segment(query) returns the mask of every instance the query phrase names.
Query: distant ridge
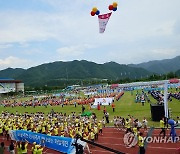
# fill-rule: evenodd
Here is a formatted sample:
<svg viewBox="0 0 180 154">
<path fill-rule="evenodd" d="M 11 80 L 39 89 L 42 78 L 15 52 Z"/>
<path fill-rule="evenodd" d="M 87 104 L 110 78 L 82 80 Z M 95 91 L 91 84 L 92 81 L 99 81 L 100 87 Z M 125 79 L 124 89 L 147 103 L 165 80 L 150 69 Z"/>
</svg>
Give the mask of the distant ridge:
<svg viewBox="0 0 180 154">
<path fill-rule="evenodd" d="M 56 62 L 43 64 L 35 67 L 32 67 L 26 70 L 24 69 L 18 68 L 14 69 L 10 68 L 0 71 L 0 78 L 12 78 L 22 80 L 25 82 L 25 85 L 32 86 L 46 86 L 44 85 L 56 86 L 59 84 L 64 84 L 63 82 L 66 80 L 74 80 L 89 79 L 87 80 L 94 79 L 103 79 L 116 80 L 126 78 L 136 79 L 144 77 L 153 74 L 148 71 L 142 68 L 134 68 L 127 65 L 122 65 L 114 62 L 110 62 L 102 64 L 99 64 L 92 62 L 84 60 L 78 61 L 79 60 L 75 60 L 73 61 L 66 62 L 58 61 Z"/>
<path fill-rule="evenodd" d="M 164 74 L 170 72 L 175 72 L 180 69 L 180 56 L 178 56 L 176 57 L 171 59 L 157 60 L 146 62 L 138 64 L 129 64 L 128 66 L 134 67 L 138 67 L 138 68 L 140 67 L 146 69 L 147 71 L 156 73 L 160 74 Z"/>
<path fill-rule="evenodd" d="M 159 60 L 152 61 L 144 63 L 136 64 L 128 64 L 130 65 L 119 64 L 115 62 L 109 62 L 102 64 L 98 64 L 94 62 L 83 60 L 79 61 L 77 60 L 65 62 L 61 61 L 51 62 L 53 63 L 47 63 L 26 69 L 18 68 L 8 68 L 0 71 L 0 78 L 10 78 L 22 80 L 24 81 L 26 86 L 51 86 L 64 85 L 73 80 L 73 83 L 80 84 L 82 80 L 89 80 L 99 79 L 118 80 L 127 78 L 134 79 L 138 79 L 150 76 L 154 73 L 161 74 L 169 73 L 170 72 L 175 72 L 178 76 L 180 73 L 180 56 L 176 57 L 171 59 Z"/>
</svg>

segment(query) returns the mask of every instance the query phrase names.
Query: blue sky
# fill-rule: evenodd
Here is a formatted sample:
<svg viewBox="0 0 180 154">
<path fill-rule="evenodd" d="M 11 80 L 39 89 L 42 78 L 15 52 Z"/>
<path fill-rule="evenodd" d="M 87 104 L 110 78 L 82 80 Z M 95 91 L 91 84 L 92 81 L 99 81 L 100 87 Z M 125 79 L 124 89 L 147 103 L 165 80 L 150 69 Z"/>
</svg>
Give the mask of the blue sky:
<svg viewBox="0 0 180 154">
<path fill-rule="evenodd" d="M 113 13 L 107 25 L 105 33 L 99 34 L 97 16 L 91 18 L 90 13 L 92 7 L 96 6 L 100 10 L 101 14 L 109 12 L 108 5 L 115 1 L 109 0 L 26 0 L 0 0 L 0 70 L 8 67 L 17 68 L 15 67 L 27 68 L 41 64 L 56 61 L 82 60 L 83 59 L 100 63 L 111 61 L 114 61 L 122 64 L 137 63 L 153 60 L 171 58 L 180 55 L 180 0 L 117 0 L 118 4 L 118 10 Z"/>
</svg>

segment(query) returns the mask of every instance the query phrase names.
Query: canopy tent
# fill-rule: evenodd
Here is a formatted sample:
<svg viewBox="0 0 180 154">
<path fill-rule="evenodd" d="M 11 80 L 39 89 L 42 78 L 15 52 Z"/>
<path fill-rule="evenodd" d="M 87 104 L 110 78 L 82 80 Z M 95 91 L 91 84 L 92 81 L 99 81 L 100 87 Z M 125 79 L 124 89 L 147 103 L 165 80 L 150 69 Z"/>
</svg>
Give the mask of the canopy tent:
<svg viewBox="0 0 180 154">
<path fill-rule="evenodd" d="M 170 79 L 169 82 L 170 83 L 179 83 L 179 79 L 175 78 L 174 79 Z"/>
<path fill-rule="evenodd" d="M 92 115 L 92 112 L 87 111 L 87 112 L 82 113 L 81 116 L 88 116 L 88 117 Z"/>
</svg>

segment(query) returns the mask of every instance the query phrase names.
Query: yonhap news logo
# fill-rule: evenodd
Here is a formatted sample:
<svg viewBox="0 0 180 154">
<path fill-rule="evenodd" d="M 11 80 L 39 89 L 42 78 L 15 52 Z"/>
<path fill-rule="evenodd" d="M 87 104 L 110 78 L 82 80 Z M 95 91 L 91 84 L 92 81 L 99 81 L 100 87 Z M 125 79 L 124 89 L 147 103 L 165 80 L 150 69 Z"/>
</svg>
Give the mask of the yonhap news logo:
<svg viewBox="0 0 180 154">
<path fill-rule="evenodd" d="M 180 136 L 175 136 L 174 138 L 170 136 L 169 137 L 165 136 L 166 137 L 158 136 L 152 136 L 154 137 L 149 136 L 147 137 L 143 137 L 144 143 L 146 142 L 147 143 L 160 143 L 158 144 L 167 143 L 175 143 L 180 142 Z M 130 148 L 131 147 L 133 147 L 137 145 L 138 141 L 138 136 L 134 135 L 135 134 L 128 132 L 130 133 L 125 134 L 123 140 L 125 145 Z"/>
<path fill-rule="evenodd" d="M 124 136 L 123 140 L 125 145 L 128 147 L 132 147 L 136 145 L 138 142 L 138 137 L 132 133 L 126 133 Z"/>
</svg>

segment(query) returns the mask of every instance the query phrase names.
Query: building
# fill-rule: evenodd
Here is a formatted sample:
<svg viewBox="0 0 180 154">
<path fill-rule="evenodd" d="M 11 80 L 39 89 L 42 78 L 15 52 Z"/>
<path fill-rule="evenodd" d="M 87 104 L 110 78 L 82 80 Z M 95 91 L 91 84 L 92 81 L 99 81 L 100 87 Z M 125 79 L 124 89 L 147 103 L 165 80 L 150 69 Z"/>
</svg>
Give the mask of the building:
<svg viewBox="0 0 180 154">
<path fill-rule="evenodd" d="M 15 92 L 20 92 L 20 91 L 24 92 L 24 84 L 21 80 L 7 79 L 1 79 L 0 77 L 0 94 L 4 93 Z"/>
</svg>

